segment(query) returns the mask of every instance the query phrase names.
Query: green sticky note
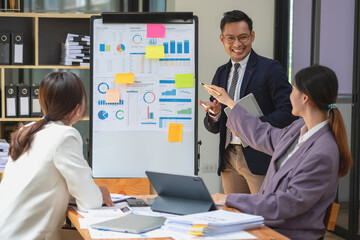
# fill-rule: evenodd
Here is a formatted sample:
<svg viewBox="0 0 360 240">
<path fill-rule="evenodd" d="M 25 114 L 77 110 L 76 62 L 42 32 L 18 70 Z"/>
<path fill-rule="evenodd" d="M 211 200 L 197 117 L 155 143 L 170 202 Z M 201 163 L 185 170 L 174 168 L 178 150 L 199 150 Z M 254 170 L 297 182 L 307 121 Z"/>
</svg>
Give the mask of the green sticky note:
<svg viewBox="0 0 360 240">
<path fill-rule="evenodd" d="M 175 87 L 178 88 L 189 88 L 194 87 L 194 77 L 192 73 L 190 74 L 175 74 Z"/>
</svg>

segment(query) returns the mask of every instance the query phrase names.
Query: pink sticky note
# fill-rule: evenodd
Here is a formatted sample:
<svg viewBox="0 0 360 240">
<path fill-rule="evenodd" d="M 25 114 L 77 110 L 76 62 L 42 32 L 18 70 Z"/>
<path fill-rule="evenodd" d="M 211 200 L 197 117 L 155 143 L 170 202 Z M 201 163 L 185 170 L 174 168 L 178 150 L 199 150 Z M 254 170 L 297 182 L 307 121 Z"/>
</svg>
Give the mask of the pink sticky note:
<svg viewBox="0 0 360 240">
<path fill-rule="evenodd" d="M 147 24 L 147 38 L 165 38 L 165 26 L 162 24 Z"/>
</svg>

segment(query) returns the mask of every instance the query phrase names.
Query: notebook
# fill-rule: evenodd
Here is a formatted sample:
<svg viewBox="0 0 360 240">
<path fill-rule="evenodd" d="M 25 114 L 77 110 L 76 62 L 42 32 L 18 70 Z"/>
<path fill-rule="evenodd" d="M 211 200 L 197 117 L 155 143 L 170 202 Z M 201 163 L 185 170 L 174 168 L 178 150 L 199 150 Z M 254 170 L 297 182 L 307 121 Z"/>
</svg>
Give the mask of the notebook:
<svg viewBox="0 0 360 240">
<path fill-rule="evenodd" d="M 190 176 L 155 172 L 147 171 L 145 172 L 158 195 L 151 206 L 153 211 L 163 212 L 182 215 L 216 210 L 216 207 L 208 190 L 202 179 L 197 176 Z"/>
<path fill-rule="evenodd" d="M 256 117 L 260 117 L 264 115 L 263 114 L 252 92 L 236 102 L 238 104 L 241 106 L 248 112 L 252 115 Z M 231 110 L 228 106 L 224 110 L 224 111 L 227 116 Z"/>
<path fill-rule="evenodd" d="M 137 234 L 141 233 L 161 227 L 164 223 L 166 219 L 162 217 L 147 216 L 143 215 L 130 214 L 122 217 L 90 225 L 92 228 L 106 230 L 116 231 L 128 233 L 133 233 Z"/>
<path fill-rule="evenodd" d="M 238 104 L 244 108 L 247 112 L 256 117 L 260 117 L 264 115 L 263 114 L 252 92 L 236 102 Z M 225 115 L 226 113 L 227 117 L 231 110 L 228 106 L 224 109 Z M 248 145 L 244 140 L 240 139 L 241 144 L 244 148 L 248 146 Z"/>
</svg>

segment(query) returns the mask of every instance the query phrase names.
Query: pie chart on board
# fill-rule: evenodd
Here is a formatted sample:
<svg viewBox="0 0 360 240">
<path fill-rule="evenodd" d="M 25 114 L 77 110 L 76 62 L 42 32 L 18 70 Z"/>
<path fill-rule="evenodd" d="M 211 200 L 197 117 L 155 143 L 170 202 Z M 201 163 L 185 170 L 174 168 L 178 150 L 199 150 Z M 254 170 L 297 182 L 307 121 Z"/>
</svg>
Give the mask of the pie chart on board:
<svg viewBox="0 0 360 240">
<path fill-rule="evenodd" d="M 102 110 L 98 112 L 98 115 L 99 119 L 104 120 L 108 118 L 108 113 L 106 111 Z"/>
<path fill-rule="evenodd" d="M 124 52 L 125 50 L 125 45 L 121 44 L 118 44 L 116 48 L 118 52 Z"/>
</svg>

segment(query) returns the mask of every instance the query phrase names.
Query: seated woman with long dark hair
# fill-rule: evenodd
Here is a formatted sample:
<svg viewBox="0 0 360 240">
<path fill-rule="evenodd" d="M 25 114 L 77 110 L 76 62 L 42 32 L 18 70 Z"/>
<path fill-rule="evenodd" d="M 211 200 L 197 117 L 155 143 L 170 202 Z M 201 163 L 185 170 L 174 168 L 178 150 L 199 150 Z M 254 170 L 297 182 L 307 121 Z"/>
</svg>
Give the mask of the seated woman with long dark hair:
<svg viewBox="0 0 360 240">
<path fill-rule="evenodd" d="M 336 106 L 338 87 L 338 81 L 334 72 L 329 68 L 317 65 L 300 70 L 294 77 L 293 89 L 290 98 L 293 109 L 291 114 L 302 117 L 283 129 L 278 129 L 252 116 L 230 98 L 224 89 L 211 85 L 207 86 L 221 92 L 220 97 L 211 91 L 207 91 L 220 102 L 228 106 L 232 109 L 228 116 L 227 127 L 253 148 L 264 152 L 272 156 L 268 171 L 262 186 L 258 194 L 213 194 L 214 202 L 236 208 L 245 213 L 260 215 L 265 218 L 265 224 L 294 240 L 301 239 L 320 239 L 325 233 L 324 219 L 327 207 L 335 200 L 339 177 L 345 176 L 349 170 L 352 160 L 347 141 L 346 133 L 342 117 Z"/>
<path fill-rule="evenodd" d="M 102 186 L 98 187 L 92 179 L 91 170 L 83 156 L 83 148 L 81 136 L 77 130 L 70 126 L 83 118 L 85 112 L 87 99 L 84 84 L 78 76 L 70 72 L 55 72 L 47 75 L 42 81 L 39 87 L 39 101 L 45 116 L 37 122 L 28 124 L 12 134 L 9 152 L 9 159 L 4 172 L 4 177 L 0 185 L 0 239 L 60 239 L 60 229 L 64 223 L 70 195 L 74 197 L 80 210 L 84 210 L 101 207 L 103 203 L 109 206 L 113 205 L 107 188 Z"/>
</svg>

